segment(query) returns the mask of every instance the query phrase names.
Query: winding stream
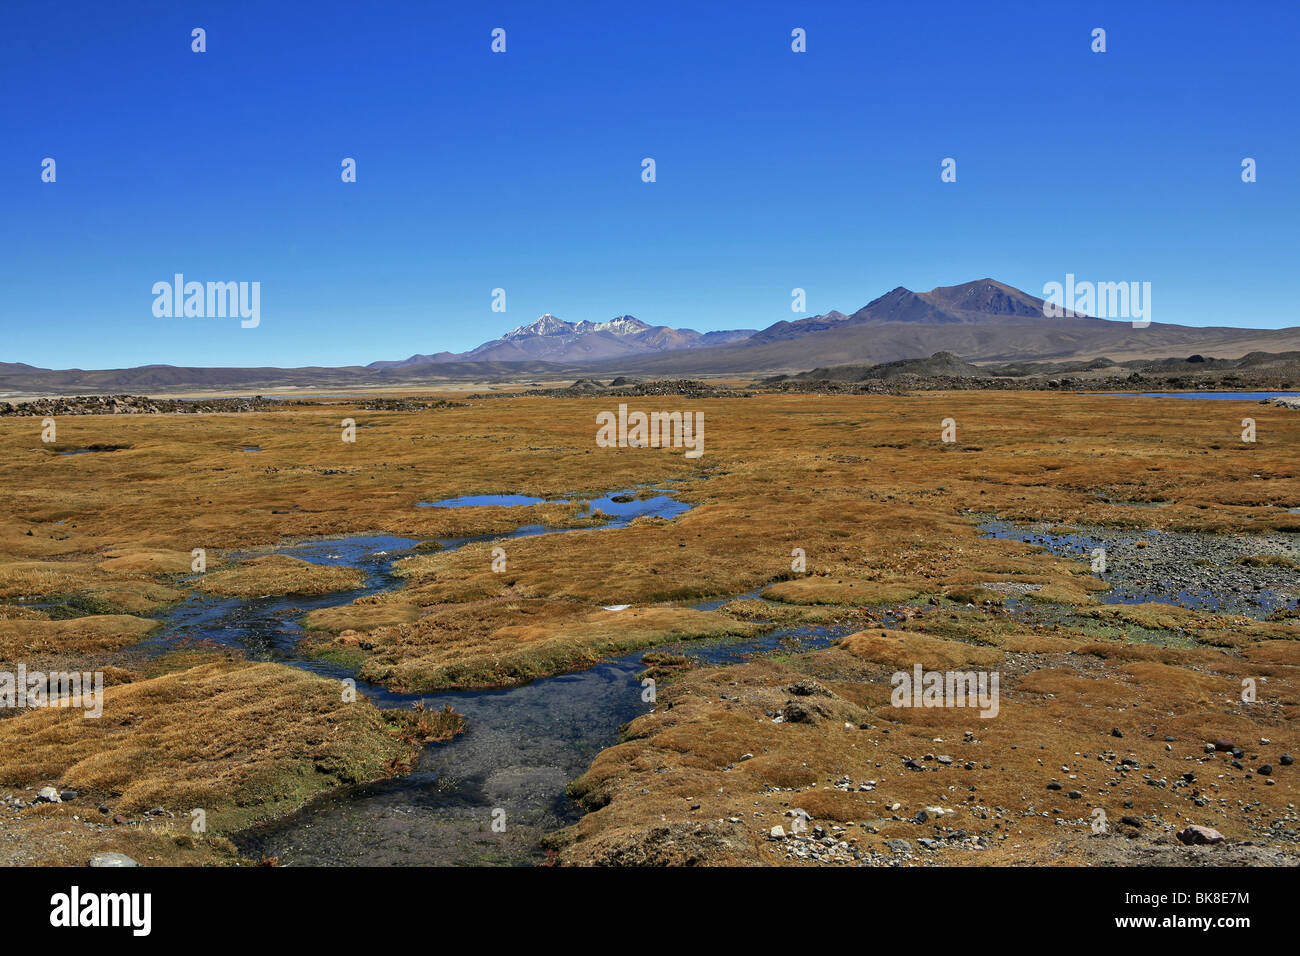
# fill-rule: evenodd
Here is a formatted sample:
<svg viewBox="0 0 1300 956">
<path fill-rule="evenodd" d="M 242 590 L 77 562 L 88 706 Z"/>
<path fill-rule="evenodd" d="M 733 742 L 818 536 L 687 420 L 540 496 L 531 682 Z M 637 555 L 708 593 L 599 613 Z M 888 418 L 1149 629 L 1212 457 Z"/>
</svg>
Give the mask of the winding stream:
<svg viewBox="0 0 1300 956">
<path fill-rule="evenodd" d="M 275 857 L 289 865 L 523 865 L 541 862 L 540 836 L 577 820 L 582 810 L 564 794 L 567 783 L 584 773 L 598 753 L 617 741 L 620 727 L 649 710 L 638 678 L 647 649 L 606 660 L 589 669 L 500 690 L 401 695 L 358 680 L 358 689 L 380 707 L 407 707 L 421 699 L 434 710 L 448 705 L 466 717 L 467 731 L 450 741 L 426 746 L 409 775 L 334 791 L 314 800 L 296 814 L 237 836 L 236 843 L 250 857 Z M 276 551 L 312 562 L 357 567 L 366 575 L 361 589 L 315 597 L 275 597 L 247 600 L 195 595 L 166 614 L 164 636 L 145 643 L 160 651 L 186 639 L 205 639 L 241 649 L 250 659 L 278 661 L 334 678 L 355 676 L 339 664 L 300 656 L 296 648 L 304 630 L 296 622 L 311 609 L 338 605 L 403 585 L 391 567 L 421 542 L 410 538 L 374 536 L 317 540 Z M 733 638 L 671 643 L 655 649 L 689 653 L 709 664 L 735 663 L 755 654 L 796 644 L 805 650 L 825 645 L 850 628 L 783 627 L 757 638 Z M 635 489 L 590 503 L 612 517 L 603 528 L 620 528 L 642 514 L 672 518 L 690 509 L 667 493 L 637 499 Z M 528 524 L 509 534 L 439 541 L 445 550 L 477 541 L 564 532 Z M 721 598 L 693 605 L 709 611 L 731 599 Z M 504 830 L 492 828 L 504 812 Z"/>
</svg>

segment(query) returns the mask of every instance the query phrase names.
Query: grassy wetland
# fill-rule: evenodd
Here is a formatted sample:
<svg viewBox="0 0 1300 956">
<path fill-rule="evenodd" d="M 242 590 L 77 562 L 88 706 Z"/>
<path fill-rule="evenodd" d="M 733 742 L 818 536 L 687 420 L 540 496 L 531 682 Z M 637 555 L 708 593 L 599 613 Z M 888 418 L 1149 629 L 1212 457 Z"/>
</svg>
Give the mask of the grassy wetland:
<svg viewBox="0 0 1300 956">
<path fill-rule="evenodd" d="M 0 863 L 82 864 L 90 854 L 117 850 L 145 863 L 252 863 L 237 837 L 371 781 L 396 778 L 472 723 L 446 713 L 437 695 L 518 687 L 643 652 L 657 699 L 626 683 L 631 723 L 584 758 L 567 791 L 587 812 L 530 836 L 558 864 L 984 865 L 1173 862 L 1297 863 L 1296 709 L 1300 686 L 1299 414 L 1280 406 L 990 390 L 887 395 L 756 394 L 747 398 L 636 397 L 636 407 L 704 413 L 704 454 L 691 460 L 675 449 L 597 447 L 596 417 L 611 399 L 493 397 L 442 407 L 378 410 L 341 400 L 231 414 L 83 415 L 58 418 L 58 443 L 42 443 L 40 418 L 1 417 L 0 669 L 102 671 L 103 717 L 57 708 L 0 711 Z M 174 612 L 197 600 L 225 608 L 262 600 L 292 627 L 292 653 L 178 634 Z M 1001 682 L 996 717 L 959 707 L 893 706 L 890 677 L 919 665 L 926 671 L 997 671 Z M 332 541 L 362 537 L 405 542 L 366 568 L 330 562 Z M 621 519 L 586 503 L 615 493 L 690 506 L 672 517 L 652 512 Z M 724 666 L 696 649 L 756 640 L 781 628 L 803 635 Z M 509 507 L 421 507 L 459 496 L 523 494 L 543 502 Z M 1186 847 L 1173 836 L 1191 823 L 1220 831 L 1224 843 Z M 395 705 L 383 695 L 428 695 L 427 710 Z M 281 552 L 324 541 L 323 558 Z M 1257 441 L 1242 442 L 1242 417 L 1256 419 Z M 42 786 L 76 796 L 34 803 Z M 1097 542 L 1111 552 L 1105 571 L 1091 559 Z M 355 420 L 355 442 L 341 441 L 343 419 Z M 955 420 L 955 441 L 940 440 L 944 419 Z"/>
</svg>

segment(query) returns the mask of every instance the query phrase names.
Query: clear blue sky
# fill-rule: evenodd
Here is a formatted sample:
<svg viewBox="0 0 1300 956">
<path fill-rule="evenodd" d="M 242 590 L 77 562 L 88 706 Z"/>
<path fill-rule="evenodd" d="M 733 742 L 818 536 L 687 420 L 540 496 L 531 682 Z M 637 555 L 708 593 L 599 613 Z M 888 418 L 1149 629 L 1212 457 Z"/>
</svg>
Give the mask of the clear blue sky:
<svg viewBox="0 0 1300 956">
<path fill-rule="evenodd" d="M 96 3 L 3 4 L 0 14 L 0 359 L 53 367 L 349 364 L 473 346 L 548 311 L 572 321 L 632 314 L 652 323 L 706 329 L 760 327 L 791 317 L 790 289 L 806 288 L 809 313 L 855 309 L 898 284 L 917 290 L 991 276 L 1038 295 L 1048 280 L 1151 281 L 1154 321 L 1274 327 L 1300 324 L 1295 295 L 1300 189 L 1296 59 L 1300 4 L 1163 2 L 1079 3 L 517 3 Z M 189 279 L 261 282 L 261 327 L 246 330 L 228 318 L 155 319 L 151 286 L 179 271 Z M 507 29 L 507 53 L 489 52 L 492 28 Z M 358 183 L 340 182 L 342 158 L 357 159 Z M 957 159 L 957 183 L 940 183 L 942 158 Z M 191 28 L 207 29 L 207 53 L 191 53 Z M 1242 184 L 1240 162 L 1255 157 L 1259 182 Z M 792 28 L 806 29 L 808 53 L 790 52 Z M 42 158 L 56 158 L 57 183 L 40 182 Z M 1092 28 L 1107 30 L 1107 53 L 1090 52 Z M 506 288 L 508 312 L 490 311 L 492 288 Z M 658 182 L 641 182 L 642 158 L 656 159 Z"/>
</svg>

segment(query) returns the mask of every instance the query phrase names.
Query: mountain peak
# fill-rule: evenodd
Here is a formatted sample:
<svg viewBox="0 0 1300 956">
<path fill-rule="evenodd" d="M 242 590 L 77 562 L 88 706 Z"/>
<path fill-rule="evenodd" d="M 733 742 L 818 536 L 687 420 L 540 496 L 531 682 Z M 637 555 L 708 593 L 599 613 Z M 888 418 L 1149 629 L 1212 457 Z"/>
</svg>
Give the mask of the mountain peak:
<svg viewBox="0 0 1300 956">
<path fill-rule="evenodd" d="M 531 336 L 546 336 L 571 334 L 574 330 L 574 324 L 559 319 L 550 313 L 546 313 L 529 325 L 517 327 L 504 335 L 502 339 L 513 339 Z"/>
<path fill-rule="evenodd" d="M 1042 315 L 1042 301 L 1020 290 L 990 278 L 985 278 L 949 287 L 937 287 L 925 293 L 920 294 L 920 298 L 940 308 L 959 312 L 998 315 L 1027 316 Z"/>
<path fill-rule="evenodd" d="M 608 332 L 618 335 L 630 335 L 640 333 L 652 329 L 650 325 L 630 315 L 623 315 L 608 321 L 596 323 L 584 320 L 573 326 L 573 330 L 578 333 L 591 332 Z"/>
</svg>

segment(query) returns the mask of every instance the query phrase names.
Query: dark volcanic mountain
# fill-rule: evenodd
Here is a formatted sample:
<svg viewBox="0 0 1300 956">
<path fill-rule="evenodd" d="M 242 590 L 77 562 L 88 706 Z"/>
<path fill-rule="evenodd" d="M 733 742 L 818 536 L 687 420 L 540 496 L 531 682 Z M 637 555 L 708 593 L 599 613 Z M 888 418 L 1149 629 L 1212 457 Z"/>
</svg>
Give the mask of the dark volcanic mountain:
<svg viewBox="0 0 1300 956">
<path fill-rule="evenodd" d="M 1154 322 L 1146 328 L 1134 328 L 1130 321 L 1112 321 L 1089 317 L 1055 318 L 1044 315 L 1043 300 L 990 278 L 918 293 L 898 287 L 849 315 L 838 312 L 770 325 L 741 343 L 682 354 L 644 356 L 634 361 L 596 363 L 593 368 L 653 374 L 694 375 L 714 373 L 789 372 L 847 364 L 872 365 L 948 352 L 968 362 L 1063 361 L 1106 355 L 1121 359 L 1151 358 L 1201 353 L 1233 358 L 1251 351 L 1281 352 L 1300 348 L 1300 328 L 1259 330 L 1224 327 L 1188 327 Z"/>
<path fill-rule="evenodd" d="M 864 325 L 884 325 L 898 323 L 930 325 L 987 324 L 1003 319 L 1043 318 L 1043 301 L 992 279 L 985 279 L 957 286 L 940 287 L 925 293 L 916 293 L 899 286 L 850 315 L 836 311 L 799 320 L 778 322 L 751 336 L 747 341 L 752 344 L 791 340 L 815 332 L 846 329 Z"/>
</svg>

